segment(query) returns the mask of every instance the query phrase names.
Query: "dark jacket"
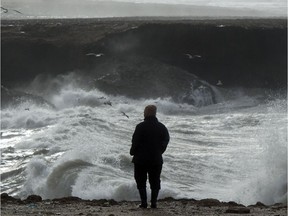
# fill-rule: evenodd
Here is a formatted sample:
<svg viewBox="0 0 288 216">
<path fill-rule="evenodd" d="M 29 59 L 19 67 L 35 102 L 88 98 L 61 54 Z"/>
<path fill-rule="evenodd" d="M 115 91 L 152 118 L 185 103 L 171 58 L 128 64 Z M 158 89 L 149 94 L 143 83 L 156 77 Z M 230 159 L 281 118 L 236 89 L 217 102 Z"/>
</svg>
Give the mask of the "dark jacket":
<svg viewBox="0 0 288 216">
<path fill-rule="evenodd" d="M 135 131 L 132 138 L 132 145 L 130 151 L 130 155 L 134 155 L 132 162 L 139 164 L 162 164 L 163 162 L 162 154 L 164 153 L 167 147 L 170 137 L 167 128 L 161 123 L 158 120 L 155 116 L 150 116 L 145 118 L 143 122 L 142 122 L 136 126 Z"/>
</svg>

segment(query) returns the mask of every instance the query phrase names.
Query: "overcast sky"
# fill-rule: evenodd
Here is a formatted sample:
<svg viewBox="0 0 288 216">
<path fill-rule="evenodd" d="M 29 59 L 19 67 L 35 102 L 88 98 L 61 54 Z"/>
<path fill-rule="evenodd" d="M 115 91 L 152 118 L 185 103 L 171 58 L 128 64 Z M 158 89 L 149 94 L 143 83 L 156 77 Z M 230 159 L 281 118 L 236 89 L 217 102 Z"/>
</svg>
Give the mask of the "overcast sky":
<svg viewBox="0 0 288 216">
<path fill-rule="evenodd" d="M 16 18 L 21 16 L 32 17 L 83 17 L 136 16 L 158 16 L 178 16 L 190 16 L 205 16 L 209 15 L 214 16 L 231 16 L 235 13 L 235 16 L 287 16 L 287 0 L 114 0 L 111 4 L 111 0 L 1 0 L 1 6 L 10 9 L 8 13 L 4 13 L 2 9 L 1 14 L 2 18 Z M 21 11 L 24 14 L 22 15 L 12 9 Z M 163 5 L 151 6 L 151 3 Z M 174 6 L 166 6 L 163 4 L 169 4 Z M 180 5 L 189 5 L 188 7 Z M 146 3 L 145 5 L 138 3 Z"/>
<path fill-rule="evenodd" d="M 283 6 L 286 4 L 286 0 L 116 0 L 114 1 L 127 2 L 146 3 L 159 3 L 178 4 L 191 4 L 200 5 L 219 6 L 237 6 L 235 7 L 242 6 L 254 6 L 259 4 L 262 5 L 279 6 Z M 92 1 L 94 0 L 89 0 Z"/>
</svg>

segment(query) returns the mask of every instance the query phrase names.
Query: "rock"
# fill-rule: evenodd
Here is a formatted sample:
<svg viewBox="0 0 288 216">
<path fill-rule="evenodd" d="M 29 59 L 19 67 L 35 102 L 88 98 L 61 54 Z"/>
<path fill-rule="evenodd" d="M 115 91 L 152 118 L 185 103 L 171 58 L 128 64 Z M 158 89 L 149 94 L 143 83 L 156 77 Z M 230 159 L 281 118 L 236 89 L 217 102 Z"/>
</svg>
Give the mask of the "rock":
<svg viewBox="0 0 288 216">
<path fill-rule="evenodd" d="M 164 201 L 170 201 L 171 202 L 176 200 L 172 197 L 167 197 L 161 200 Z"/>
<path fill-rule="evenodd" d="M 189 203 L 193 203 L 198 202 L 194 199 L 179 199 L 176 201 L 178 201 L 185 205 Z"/>
<path fill-rule="evenodd" d="M 109 200 L 109 204 L 113 206 L 113 205 L 117 205 L 120 204 L 116 201 L 112 199 L 113 200 Z"/>
<path fill-rule="evenodd" d="M 113 206 L 114 205 L 118 205 L 120 204 L 116 201 L 112 199 L 111 200 L 103 199 L 98 200 L 94 199 L 93 200 L 88 202 L 90 204 L 88 205 L 94 206 L 109 207 Z"/>
<path fill-rule="evenodd" d="M 8 195 L 7 193 L 2 193 L 1 196 L 1 202 L 2 204 L 10 202 L 9 203 L 13 202 L 12 203 L 16 202 L 18 203 L 22 203 L 22 202 L 21 200 Z"/>
<path fill-rule="evenodd" d="M 215 199 L 203 199 L 201 200 L 200 200 L 198 205 L 200 206 L 207 207 L 216 206 L 220 206 L 221 204 L 221 202 L 219 200 Z"/>
<path fill-rule="evenodd" d="M 30 195 L 30 197 L 29 195 L 25 201 L 24 199 L 24 202 L 29 203 L 41 202 L 42 201 L 42 197 L 37 195 Z"/>
<path fill-rule="evenodd" d="M 283 205 L 283 203 L 276 203 L 271 206 L 276 206 Z"/>
<path fill-rule="evenodd" d="M 2 193 L 1 195 L 1 199 L 6 199 L 10 196 L 6 193 Z"/>
<path fill-rule="evenodd" d="M 55 202 L 56 201 L 57 202 L 64 203 L 68 203 L 78 201 L 82 201 L 82 199 L 78 197 L 74 197 L 73 196 L 69 197 L 66 197 L 53 199 L 52 201 Z"/>
<path fill-rule="evenodd" d="M 257 201 L 256 206 L 261 207 L 266 207 L 266 205 L 260 202 L 258 202 Z"/>
<path fill-rule="evenodd" d="M 250 213 L 250 209 L 246 207 L 229 207 L 225 212 L 225 213 L 229 213 L 242 214 L 248 214 Z"/>
<path fill-rule="evenodd" d="M 266 208 L 268 207 L 264 204 L 260 202 L 258 202 L 254 205 L 250 205 L 249 207 L 255 207 L 262 208 Z"/>
<path fill-rule="evenodd" d="M 274 204 L 272 207 L 271 205 L 272 209 L 277 210 L 285 208 L 287 208 L 287 204 L 281 203 L 278 203 Z"/>
<path fill-rule="evenodd" d="M 240 204 L 237 203 L 233 201 L 229 201 L 227 204 L 229 205 L 227 206 L 233 206 L 246 207 L 244 205 Z"/>
<path fill-rule="evenodd" d="M 88 203 L 90 204 L 88 205 L 95 206 L 102 206 L 108 203 L 109 206 L 109 201 L 105 199 L 102 199 L 98 200 L 94 199 Z"/>
<path fill-rule="evenodd" d="M 111 206 L 109 202 L 109 201 L 104 203 L 100 206 L 105 207 L 110 207 Z"/>
</svg>

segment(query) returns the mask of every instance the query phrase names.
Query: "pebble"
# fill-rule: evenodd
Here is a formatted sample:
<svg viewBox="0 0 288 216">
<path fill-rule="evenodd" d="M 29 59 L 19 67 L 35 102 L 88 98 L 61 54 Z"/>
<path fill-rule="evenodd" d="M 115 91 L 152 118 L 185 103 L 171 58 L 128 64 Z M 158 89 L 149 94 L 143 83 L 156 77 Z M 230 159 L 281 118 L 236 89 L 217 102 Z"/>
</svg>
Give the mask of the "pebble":
<svg viewBox="0 0 288 216">
<path fill-rule="evenodd" d="M 225 212 L 225 213 L 229 213 L 244 214 L 248 214 L 250 213 L 250 209 L 245 207 L 232 207 L 228 208 Z"/>
</svg>

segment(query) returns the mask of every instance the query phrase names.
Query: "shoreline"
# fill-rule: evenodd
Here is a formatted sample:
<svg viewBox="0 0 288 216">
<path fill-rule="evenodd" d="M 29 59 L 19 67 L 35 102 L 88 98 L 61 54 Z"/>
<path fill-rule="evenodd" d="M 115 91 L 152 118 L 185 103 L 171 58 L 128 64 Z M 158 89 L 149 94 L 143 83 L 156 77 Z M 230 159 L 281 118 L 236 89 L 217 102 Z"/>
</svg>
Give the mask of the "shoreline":
<svg viewBox="0 0 288 216">
<path fill-rule="evenodd" d="M 140 201 L 119 201 L 102 199 L 100 200 L 86 200 L 76 197 L 67 197 L 49 200 L 42 200 L 41 196 L 33 195 L 29 195 L 26 200 L 22 200 L 9 196 L 7 193 L 1 194 L 1 216 L 44 215 L 85 215 L 89 216 L 104 215 L 114 216 L 117 215 L 126 215 L 130 216 L 137 215 L 179 215 L 183 216 L 194 215 L 224 215 L 229 216 L 242 214 L 254 216 L 267 215 L 277 215 L 282 216 L 287 215 L 287 204 L 278 203 L 268 206 L 258 202 L 254 205 L 245 206 L 232 201 L 228 202 L 221 202 L 216 199 L 204 199 L 200 200 L 190 199 L 181 199 L 167 198 L 158 200 L 158 209 L 150 209 L 152 208 L 142 209 L 138 208 Z"/>
</svg>

